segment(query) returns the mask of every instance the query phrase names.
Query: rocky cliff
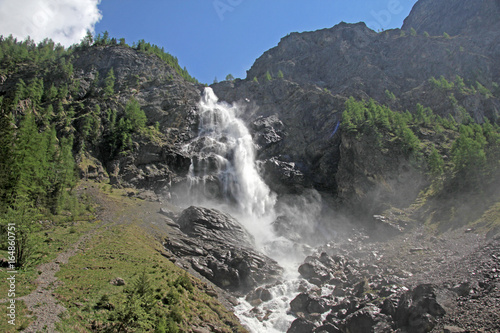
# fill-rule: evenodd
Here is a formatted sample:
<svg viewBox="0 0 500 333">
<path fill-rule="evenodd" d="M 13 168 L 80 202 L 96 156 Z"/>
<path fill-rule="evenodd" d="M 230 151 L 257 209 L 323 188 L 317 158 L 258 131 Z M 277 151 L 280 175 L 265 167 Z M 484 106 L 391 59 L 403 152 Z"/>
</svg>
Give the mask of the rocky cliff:
<svg viewBox="0 0 500 333">
<path fill-rule="evenodd" d="M 412 201 L 427 183 L 426 176 L 414 168 L 415 164 L 397 149 L 390 148 L 379 151 L 373 145 L 374 137 L 359 140 L 339 129 L 346 98 L 353 95 L 356 99 L 373 100 L 389 106 L 394 110 L 416 113 L 418 104 L 431 108 L 434 113 L 445 118 L 451 116 L 460 122 L 469 115 L 478 123 L 497 120 L 500 110 L 498 83 L 500 79 L 499 32 L 496 20 L 498 9 L 498 1 L 482 1 L 474 2 L 418 1 L 402 28 L 375 33 L 363 23 L 353 24 L 342 23 L 332 28 L 311 32 L 293 33 L 283 38 L 278 45 L 259 57 L 247 74 L 247 79 L 219 83 L 212 87 L 223 100 L 242 103 L 247 109 L 246 116 L 254 131 L 255 140 L 259 143 L 258 156 L 263 162 L 270 182 L 277 191 L 296 191 L 301 188 L 314 188 L 334 195 L 343 207 L 374 213 L 392 205 L 402 207 Z M 416 134 L 424 141 L 430 138 L 429 131 L 424 130 Z M 430 140 L 439 146 L 443 141 L 436 138 Z M 451 84 L 446 87 L 439 84 L 439 80 Z M 472 88 L 467 92 L 458 86 Z"/>
<path fill-rule="evenodd" d="M 89 155 L 102 163 L 115 185 L 152 189 L 159 192 L 179 176 L 185 176 L 190 166 L 190 157 L 182 153 L 182 145 L 197 135 L 197 120 L 196 112 L 201 90 L 200 86 L 186 81 L 170 66 L 153 55 L 147 55 L 126 47 L 94 47 L 77 52 L 73 63 L 76 79 L 81 81 L 80 95 L 85 106 L 92 109 L 98 104 L 102 111 L 109 109 L 121 110 L 132 97 L 139 102 L 147 118 L 147 125 L 158 123 L 158 128 L 161 135 L 153 139 L 136 137 L 134 147 L 129 154 L 122 156 L 112 156 L 102 140 L 89 147 Z M 116 79 L 115 84 L 116 97 L 102 100 L 102 82 L 105 76 L 113 68 Z M 97 74 L 98 78 L 97 88 L 91 88 Z M 99 135 L 103 138 L 105 129 L 103 125 L 99 130 Z"/>
<path fill-rule="evenodd" d="M 497 31 L 499 26 L 498 17 L 500 14 L 500 2 L 496 0 L 454 1 L 446 1 L 442 0 L 436 1 L 426 0 L 417 2 L 409 15 L 405 20 L 402 29 L 409 30 L 412 28 L 419 32 L 427 31 L 430 35 L 441 35 L 445 32 L 452 36 L 459 35 L 475 35 L 480 39 L 487 42 L 486 35 L 492 35 Z"/>
</svg>

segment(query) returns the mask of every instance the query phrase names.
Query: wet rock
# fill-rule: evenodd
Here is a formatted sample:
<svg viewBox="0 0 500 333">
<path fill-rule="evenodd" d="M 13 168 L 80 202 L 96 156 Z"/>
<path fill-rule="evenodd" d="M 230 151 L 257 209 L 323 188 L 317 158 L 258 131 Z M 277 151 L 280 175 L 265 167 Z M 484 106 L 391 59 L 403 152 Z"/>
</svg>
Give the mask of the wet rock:
<svg viewBox="0 0 500 333">
<path fill-rule="evenodd" d="M 261 287 L 260 287 L 250 293 L 246 296 L 246 301 L 255 306 L 263 302 L 271 301 L 273 297 L 271 293 L 268 289 Z"/>
<path fill-rule="evenodd" d="M 324 313 L 330 309 L 326 301 L 320 297 L 309 293 L 303 292 L 290 302 L 291 311 L 295 313 L 318 314 Z"/>
<path fill-rule="evenodd" d="M 243 246 L 252 247 L 254 240 L 252 236 L 234 219 L 230 216 L 214 209 L 209 209 L 192 206 L 183 211 L 178 220 L 178 224 L 183 232 L 192 237 L 213 241 L 217 241 L 225 244 L 229 242 Z"/>
<path fill-rule="evenodd" d="M 232 217 L 216 210 L 197 207 L 190 207 L 181 213 L 177 221 L 180 228 L 179 234 L 165 242 L 165 247 L 189 265 L 196 271 L 218 286 L 227 290 L 246 292 L 261 285 L 274 282 L 281 276 L 282 268 L 273 260 L 259 253 L 252 249 L 253 239 L 239 223 Z M 263 297 L 262 301 L 270 297 L 266 291 L 261 291 L 258 298 Z"/>
<path fill-rule="evenodd" d="M 328 323 L 326 324 L 325 324 L 316 328 L 313 332 L 314 333 L 341 333 L 341 332 L 335 325 Z"/>
<path fill-rule="evenodd" d="M 312 332 L 315 328 L 315 324 L 303 318 L 299 318 L 294 321 L 293 321 L 291 326 L 287 331 L 287 333 L 308 333 Z"/>
<path fill-rule="evenodd" d="M 303 173 L 294 162 L 290 162 L 282 161 L 275 157 L 270 158 L 263 163 L 263 168 L 265 171 L 266 181 L 274 191 L 285 193 L 302 193 L 306 185 L 305 177 Z"/>
<path fill-rule="evenodd" d="M 363 280 L 356 284 L 353 289 L 353 292 L 356 297 L 360 297 L 364 294 L 369 290 L 369 285 L 367 280 L 365 279 L 363 279 Z"/>
<path fill-rule="evenodd" d="M 314 258 L 310 258 L 305 260 L 307 261 L 299 267 L 298 271 L 303 277 L 311 282 L 316 284 L 320 284 L 327 281 L 332 279 L 333 277 L 330 272 L 328 268 L 323 265 L 318 259 Z"/>
<path fill-rule="evenodd" d="M 290 302 L 291 310 L 292 312 L 297 313 L 302 313 L 306 311 L 308 305 L 310 300 L 310 296 L 306 293 L 302 293 L 297 296 Z"/>
<path fill-rule="evenodd" d="M 317 313 L 321 314 L 329 310 L 329 308 L 325 300 L 321 298 L 317 297 L 312 297 L 314 298 L 311 298 L 308 305 L 307 306 L 307 311 L 312 314 L 313 313 Z"/>
<path fill-rule="evenodd" d="M 380 313 L 380 309 L 374 306 L 370 306 L 359 310 L 350 315 L 344 320 L 343 325 L 343 331 L 351 333 L 390 332 L 392 331 L 389 323 L 389 319 L 384 315 Z"/>
<path fill-rule="evenodd" d="M 385 299 L 382 305 L 381 312 L 382 313 L 389 316 L 393 318 L 395 318 L 396 314 L 396 307 L 397 303 L 395 304 L 394 300 L 389 298 Z"/>
</svg>

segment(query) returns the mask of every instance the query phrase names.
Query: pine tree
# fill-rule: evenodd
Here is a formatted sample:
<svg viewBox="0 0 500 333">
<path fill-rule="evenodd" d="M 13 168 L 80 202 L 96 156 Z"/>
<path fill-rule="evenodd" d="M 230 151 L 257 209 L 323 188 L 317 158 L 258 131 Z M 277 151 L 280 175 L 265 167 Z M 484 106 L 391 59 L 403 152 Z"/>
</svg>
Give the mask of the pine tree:
<svg viewBox="0 0 500 333">
<path fill-rule="evenodd" d="M 270 81 L 272 80 L 272 77 L 269 71 L 268 70 L 265 74 L 265 80 L 269 82 Z"/>
<path fill-rule="evenodd" d="M 132 131 L 139 131 L 146 127 L 147 118 L 144 112 L 141 108 L 139 103 L 136 99 L 132 98 L 128 102 L 125 108 L 125 118 L 130 121 Z"/>
<path fill-rule="evenodd" d="M 44 88 L 43 79 L 39 78 L 37 78 L 32 81 L 28 88 L 28 95 L 32 102 L 34 106 L 36 106 L 40 105 L 44 92 Z"/>
<path fill-rule="evenodd" d="M 434 146 L 432 146 L 430 156 L 429 154 L 428 161 L 428 165 L 430 172 L 433 176 L 439 176 L 443 174 L 444 170 L 444 161 L 442 157 Z"/>
<path fill-rule="evenodd" d="M 108 73 L 104 81 L 104 98 L 111 98 L 115 93 L 114 87 L 115 83 L 115 77 L 113 68 L 111 68 Z"/>
<path fill-rule="evenodd" d="M 80 45 L 83 47 L 88 47 L 92 46 L 92 45 L 94 41 L 93 35 L 91 31 L 89 30 L 87 30 L 86 36 L 83 38 Z"/>
<path fill-rule="evenodd" d="M 454 165 L 454 169 L 457 173 L 457 176 L 460 180 L 461 184 L 471 184 L 477 181 L 483 172 L 486 161 L 487 160 L 485 150 L 484 151 L 485 140 L 481 133 L 475 133 L 473 127 L 465 125 L 460 125 L 460 136 L 454 143 L 451 150 L 452 158 Z"/>
<path fill-rule="evenodd" d="M 35 206 L 39 205 L 39 201 L 44 195 L 44 188 L 40 186 L 40 178 L 43 178 L 40 162 L 43 158 L 44 152 L 39 149 L 42 138 L 38 131 L 33 114 L 30 112 L 25 115 L 19 126 L 15 144 L 13 168 L 15 176 L 15 180 L 13 198 L 14 202 L 20 200 L 31 203 Z"/>
<path fill-rule="evenodd" d="M 13 168 L 14 158 L 14 145 L 15 139 L 12 115 L 4 109 L 0 107 L 0 214 L 5 212 L 6 207 L 11 203 L 12 193 L 14 186 L 14 180 L 12 176 L 14 172 Z"/>
<path fill-rule="evenodd" d="M 46 93 L 46 100 L 51 101 L 51 102 L 55 100 L 57 98 L 58 90 L 55 86 L 56 85 L 52 84 L 48 91 Z"/>
<path fill-rule="evenodd" d="M 16 89 L 15 96 L 13 101 L 13 105 L 15 109 L 19 104 L 20 101 L 25 99 L 28 97 L 28 93 L 26 84 L 25 84 L 24 80 L 20 79 L 17 83 L 16 85 Z"/>
</svg>

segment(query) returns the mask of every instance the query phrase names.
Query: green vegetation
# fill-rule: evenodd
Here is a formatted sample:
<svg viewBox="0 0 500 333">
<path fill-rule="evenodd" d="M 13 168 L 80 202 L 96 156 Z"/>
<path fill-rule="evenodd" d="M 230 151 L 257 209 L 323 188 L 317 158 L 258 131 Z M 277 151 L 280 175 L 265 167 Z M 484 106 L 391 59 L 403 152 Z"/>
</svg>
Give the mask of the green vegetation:
<svg viewBox="0 0 500 333">
<path fill-rule="evenodd" d="M 113 68 L 111 68 L 107 74 L 107 75 L 104 81 L 104 98 L 108 99 L 112 97 L 115 93 L 115 91 L 114 87 L 116 78 L 115 77 Z"/>
<path fill-rule="evenodd" d="M 390 91 L 386 89 L 385 92 L 386 98 L 390 101 L 395 101 L 396 99 L 396 98 L 395 94 Z"/>
<path fill-rule="evenodd" d="M 129 47 L 123 39 L 118 41 L 106 33 L 95 38 L 89 33 L 80 44 L 66 49 L 48 40 L 36 45 L 30 40 L 19 42 L 13 38 L 0 38 L 0 81 L 9 80 L 13 88 L 0 95 L 0 233 L 5 235 L 8 223 L 16 223 L 16 266 L 22 274 L 18 274 L 16 297 L 30 294 L 35 288 L 35 281 L 38 276 L 37 265 L 52 261 L 90 230 L 98 227 L 100 221 L 95 221 L 94 207 L 82 189 L 77 170 L 78 166 L 91 165 L 90 150 L 107 160 L 131 154 L 134 148 L 133 142 L 163 139 L 159 122 L 149 121 L 138 99 L 132 97 L 124 103 L 119 94 L 125 88 L 131 97 L 143 78 L 131 75 L 130 80 L 118 87 L 117 74 L 114 68 L 93 70 L 85 86 L 78 80 L 72 64 L 90 48 L 104 48 L 112 46 Z M 206 294 L 208 286 L 189 277 L 160 254 L 162 244 L 131 222 L 130 226 L 96 230 L 102 236 L 85 243 L 85 253 L 81 253 L 67 265 L 62 265 L 58 277 L 65 284 L 53 294 L 68 308 L 57 328 L 61 332 L 145 332 L 182 332 L 192 325 L 212 323 L 223 332 L 245 332 L 234 316 L 225 310 L 216 299 Z M 140 41 L 132 46 L 139 51 L 156 56 L 170 65 L 188 81 L 198 82 L 178 66 L 177 59 L 153 45 Z M 18 301 L 18 331 L 26 328 L 31 320 L 23 303 Z M 111 286 L 108 267 L 128 281 L 125 287 Z M 0 257 L 9 258 L 9 245 L 5 236 L 0 241 Z M 125 206 L 134 207 L 133 202 L 107 193 Z M 126 217 L 114 216 L 116 223 L 130 220 L 131 212 Z M 10 332 L 4 320 L 0 325 L 0 331 Z M 5 296 L 8 284 L 1 284 L 0 291 Z M 0 278 L 5 279 L 8 273 L 0 269 Z M 103 257 L 103 253 L 111 253 L 110 257 Z M 5 303 L 0 308 L 5 311 Z"/>
<path fill-rule="evenodd" d="M 225 80 L 228 81 L 232 82 L 232 80 L 233 82 L 235 78 L 234 77 L 232 74 L 229 74 L 227 75 Z"/>
<path fill-rule="evenodd" d="M 269 71 L 268 70 L 265 74 L 265 81 L 269 82 L 270 81 L 272 80 L 272 77 Z"/>
<path fill-rule="evenodd" d="M 142 215 L 138 212 L 145 203 L 124 197 L 121 191 L 116 191 L 108 197 L 113 200 L 118 209 L 111 218 L 115 221 L 121 220 L 125 216 L 131 221 L 138 219 L 134 224 L 103 228 L 86 244 L 87 250 L 72 257 L 56 276 L 65 284 L 56 290 L 57 298 L 68 308 L 68 313 L 58 325 L 58 331 L 86 332 L 187 332 L 191 326 L 213 324 L 220 328 L 221 332 L 244 332 L 234 315 L 223 308 L 214 297 L 207 295 L 208 286 L 203 282 L 187 276 L 185 272 L 160 254 L 164 251 L 158 239 L 146 232 L 140 227 Z M 116 285 L 109 283 L 117 278 L 124 279 L 125 285 Z"/>
<path fill-rule="evenodd" d="M 152 140 L 160 136 L 158 124 L 148 124 L 146 116 L 138 101 L 132 98 L 123 106 L 116 97 L 116 76 L 113 68 L 103 73 L 95 72 L 94 80 L 87 92 L 88 101 L 83 101 L 80 91 L 81 83 L 75 76 L 73 63 L 85 48 L 117 45 L 117 41 L 106 33 L 94 39 L 89 33 L 80 44 L 67 49 L 47 39 L 36 45 L 30 38 L 20 43 L 12 37 L 0 37 L 0 80 L 5 80 L 9 77 L 21 77 L 13 82 L 15 88 L 0 96 L 0 228 L 3 232 L 8 223 L 15 223 L 18 242 L 17 267 L 29 267 L 37 255 L 39 240 L 32 236 L 40 230 L 39 220 L 51 220 L 62 214 L 76 218 L 83 210 L 73 190 L 77 182 L 77 162 L 88 148 L 101 150 L 106 157 L 113 158 L 119 154 L 125 154 L 133 150 L 132 137 L 144 138 Z M 154 54 L 171 65 L 185 78 L 194 82 L 187 73 L 178 67 L 177 60 L 160 49 L 141 41 L 133 46 L 142 52 Z M 128 47 L 124 42 L 120 42 L 121 46 Z M 3 242 L 0 250 L 6 249 Z"/>
<path fill-rule="evenodd" d="M 476 123 L 469 117 L 466 122 L 458 125 L 453 117 L 443 118 L 433 113 L 431 109 L 418 104 L 413 115 L 408 112 L 403 113 L 392 111 L 389 107 L 379 104 L 372 100 L 368 101 L 357 101 L 351 97 L 346 103 L 341 127 L 349 134 L 357 137 L 368 136 L 373 140 L 375 146 L 381 149 L 398 149 L 408 157 L 417 162 L 418 167 L 435 179 L 446 178 L 445 186 L 449 186 L 472 189 L 477 188 L 483 182 L 497 174 L 500 170 L 500 126 L 491 123 L 487 120 L 481 125 Z M 432 140 L 420 135 L 424 128 L 426 133 L 434 133 Z M 446 164 L 442 156 L 452 156 Z M 443 145 L 448 141 L 452 141 L 452 145 Z M 436 81 L 441 84 L 441 80 Z"/>
<path fill-rule="evenodd" d="M 280 70 L 279 69 L 278 76 L 277 75 L 278 79 L 283 79 L 284 77 L 284 75 L 282 71 Z"/>
<path fill-rule="evenodd" d="M 455 86 L 453 82 L 449 82 L 444 76 L 440 76 L 439 80 L 433 77 L 430 78 L 429 81 L 434 88 L 447 91 L 448 90 L 452 90 Z M 463 79 L 461 82 L 463 83 Z"/>
<path fill-rule="evenodd" d="M 417 157 L 421 149 L 419 140 L 410 127 L 411 123 L 414 121 L 413 116 L 409 113 L 401 113 L 395 112 L 386 106 L 381 105 L 372 100 L 368 102 L 362 101 L 357 101 L 351 97 L 346 103 L 346 108 L 343 114 L 342 127 L 350 133 L 356 133 L 358 137 L 366 134 L 375 136 L 376 145 L 380 147 L 384 145 L 384 137 L 390 135 L 394 137 L 393 141 L 397 142 L 400 148 L 407 156 L 411 155 Z"/>
<path fill-rule="evenodd" d="M 178 58 L 173 56 L 165 51 L 163 47 L 161 48 L 153 44 L 148 43 L 143 40 L 139 40 L 136 44 L 135 42 L 132 47 L 137 50 L 145 53 L 155 55 L 158 57 L 170 66 L 174 68 L 179 75 L 189 82 L 195 83 L 199 83 L 199 81 L 191 76 L 188 72 L 186 68 L 181 68 L 178 62 Z"/>
<path fill-rule="evenodd" d="M 190 75 L 185 67 L 181 68 L 178 62 L 178 58 L 173 56 L 165 51 L 165 49 L 153 44 L 149 43 L 142 39 L 137 42 L 132 44 L 132 48 L 147 54 L 155 55 L 170 66 L 174 68 L 179 75 L 188 81 L 194 83 L 198 83 L 200 82 Z M 109 34 L 106 30 L 103 34 L 99 34 L 95 39 L 89 31 L 78 47 L 82 48 L 86 48 L 94 46 L 117 46 L 130 47 L 123 38 L 118 39 L 109 37 Z"/>
<path fill-rule="evenodd" d="M 478 81 L 474 83 L 466 84 L 463 78 L 457 75 L 454 81 L 448 81 L 443 75 L 438 79 L 432 76 L 429 80 L 429 82 L 434 89 L 439 90 L 445 92 L 453 92 L 465 96 L 474 95 L 478 93 L 484 96 L 486 99 L 494 97 L 494 93 L 491 92 L 496 90 L 498 86 L 494 83 L 491 84 L 492 91 Z M 453 96 L 452 100 L 456 101 L 455 97 Z"/>
</svg>

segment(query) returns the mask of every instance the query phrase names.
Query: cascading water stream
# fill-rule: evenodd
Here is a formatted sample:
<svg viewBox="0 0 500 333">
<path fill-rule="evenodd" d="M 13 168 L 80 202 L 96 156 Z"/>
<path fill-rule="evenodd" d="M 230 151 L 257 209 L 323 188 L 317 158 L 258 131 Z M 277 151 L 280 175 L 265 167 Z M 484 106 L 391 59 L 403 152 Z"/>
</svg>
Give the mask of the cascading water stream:
<svg viewBox="0 0 500 333">
<path fill-rule="evenodd" d="M 240 110 L 238 106 L 220 102 L 211 88 L 206 87 L 200 104 L 200 120 L 198 137 L 186 148 L 194 156 L 188 177 L 190 181 L 190 198 L 197 204 L 207 205 L 227 211 L 237 218 L 247 230 L 255 237 L 257 249 L 277 261 L 285 270 L 284 282 L 269 289 L 274 299 L 261 305 L 260 310 L 267 313 L 267 320 L 260 320 L 255 314 L 254 307 L 242 299 L 240 304 L 236 309 L 236 313 L 244 324 L 253 332 L 285 332 L 294 318 L 287 313 L 289 303 L 297 293 L 298 282 L 297 264 L 301 255 L 294 255 L 297 245 L 286 239 L 278 237 L 274 234 L 271 224 L 276 218 L 275 208 L 277 197 L 264 182 L 260 175 L 255 159 L 255 148 L 251 134 L 243 121 L 237 117 Z"/>
<path fill-rule="evenodd" d="M 222 201 L 226 203 L 231 213 L 238 215 L 243 225 L 253 234 L 258 233 L 256 239 L 261 240 L 266 239 L 271 236 L 270 220 L 274 217 L 274 206 L 276 202 L 276 196 L 265 183 L 260 176 L 255 163 L 255 149 L 251 134 L 242 120 L 237 117 L 239 110 L 237 106 L 219 102 L 217 97 L 211 88 L 206 88 L 200 104 L 200 119 L 198 139 L 190 145 L 190 149 L 196 152 L 196 157 L 191 166 L 189 177 L 191 184 L 191 192 L 205 192 L 205 199 L 211 200 L 210 193 L 206 194 L 207 183 L 215 183 L 215 196 L 222 196 Z M 230 208 L 231 204 L 236 205 L 236 209 Z"/>
</svg>

